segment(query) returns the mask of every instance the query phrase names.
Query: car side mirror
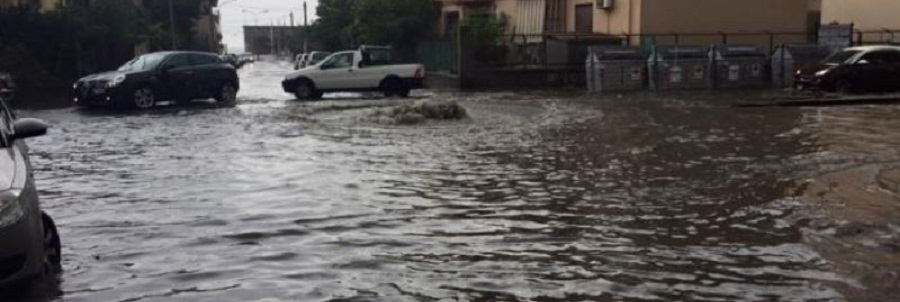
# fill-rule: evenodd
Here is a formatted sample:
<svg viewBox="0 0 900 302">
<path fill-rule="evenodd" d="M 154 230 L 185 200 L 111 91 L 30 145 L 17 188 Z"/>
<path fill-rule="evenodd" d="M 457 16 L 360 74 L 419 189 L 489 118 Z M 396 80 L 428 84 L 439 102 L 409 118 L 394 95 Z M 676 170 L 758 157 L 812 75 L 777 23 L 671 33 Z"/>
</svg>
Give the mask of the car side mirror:
<svg viewBox="0 0 900 302">
<path fill-rule="evenodd" d="M 15 121 L 14 126 L 14 132 L 12 136 L 12 140 L 23 139 L 41 136 L 46 134 L 48 129 L 48 125 L 43 121 L 38 119 L 30 118 L 23 118 Z"/>
<path fill-rule="evenodd" d="M 855 64 L 860 65 L 867 65 L 871 63 L 867 60 L 860 60 Z"/>
</svg>

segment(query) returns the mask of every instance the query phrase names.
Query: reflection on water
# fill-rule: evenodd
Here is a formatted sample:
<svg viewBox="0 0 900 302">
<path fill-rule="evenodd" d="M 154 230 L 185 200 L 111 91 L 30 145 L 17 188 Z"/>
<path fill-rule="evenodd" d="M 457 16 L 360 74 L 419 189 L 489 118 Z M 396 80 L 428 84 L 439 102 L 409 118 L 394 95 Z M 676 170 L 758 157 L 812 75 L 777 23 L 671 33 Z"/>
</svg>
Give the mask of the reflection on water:
<svg viewBox="0 0 900 302">
<path fill-rule="evenodd" d="M 314 103 L 246 102 L 236 108 L 192 109 L 174 113 L 112 116 L 88 115 L 73 110 L 24 112 L 54 124 L 51 135 L 31 142 L 44 206 L 58 219 L 64 238 L 63 301 L 766 301 L 785 299 L 824 301 L 843 300 L 828 282 L 853 283 L 831 272 L 829 264 L 801 241 L 800 226 L 786 219 L 799 204 L 790 194 L 803 164 L 795 161 L 818 153 L 807 112 L 797 109 L 735 109 L 687 102 L 626 100 L 612 101 L 492 93 L 471 95 L 429 94 L 425 98 L 462 100 L 473 118 L 462 122 L 436 122 L 413 128 L 377 126 L 360 120 L 369 111 L 358 104 L 386 105 L 398 100 L 334 100 Z"/>
</svg>

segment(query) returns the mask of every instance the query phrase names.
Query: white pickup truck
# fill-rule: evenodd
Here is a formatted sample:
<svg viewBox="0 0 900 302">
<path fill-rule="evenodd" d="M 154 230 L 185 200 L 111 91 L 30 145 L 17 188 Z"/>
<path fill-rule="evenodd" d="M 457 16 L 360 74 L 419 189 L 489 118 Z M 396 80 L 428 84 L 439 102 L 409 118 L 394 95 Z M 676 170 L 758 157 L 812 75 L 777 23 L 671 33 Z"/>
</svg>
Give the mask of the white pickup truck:
<svg viewBox="0 0 900 302">
<path fill-rule="evenodd" d="M 382 91 L 387 96 L 396 96 L 407 97 L 412 89 L 419 89 L 424 87 L 424 66 L 420 64 L 391 64 L 390 48 L 380 47 L 362 47 L 358 50 L 338 52 L 331 55 L 317 64 L 291 73 L 286 76 L 282 83 L 284 91 L 293 94 L 299 99 L 304 100 L 321 98 L 324 93 L 333 92 Z"/>
</svg>

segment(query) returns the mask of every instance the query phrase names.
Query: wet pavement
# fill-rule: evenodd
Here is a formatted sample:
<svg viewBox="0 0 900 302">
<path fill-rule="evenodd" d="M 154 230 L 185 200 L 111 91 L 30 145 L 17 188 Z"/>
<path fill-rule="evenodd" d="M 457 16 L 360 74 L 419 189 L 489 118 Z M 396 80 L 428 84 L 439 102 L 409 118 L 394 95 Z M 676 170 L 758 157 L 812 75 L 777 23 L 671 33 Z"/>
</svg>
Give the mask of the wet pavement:
<svg viewBox="0 0 900 302">
<path fill-rule="evenodd" d="M 280 90 L 280 80 L 288 66 L 262 62 L 241 71 L 242 87 L 237 107 L 221 108 L 205 104 L 159 108 L 146 113 L 85 112 L 73 109 L 22 111 L 21 116 L 44 118 L 53 126 L 49 135 L 29 142 L 44 208 L 56 218 L 63 237 L 64 272 L 54 294 L 19 293 L 15 301 L 713 301 L 845 301 L 848 291 L 865 289 L 866 281 L 846 273 L 808 239 L 810 220 L 797 218 L 811 207 L 803 196 L 807 183 L 824 173 L 858 166 L 900 167 L 900 106 L 874 106 L 815 108 L 733 108 L 716 102 L 645 96 L 599 99 L 575 93 L 473 93 L 419 92 L 414 100 L 382 99 L 350 94 L 331 96 L 321 102 L 297 102 Z M 374 109 L 419 100 L 458 100 L 469 110 L 469 120 L 433 122 L 415 126 L 387 126 L 368 122 L 366 116 Z"/>
</svg>

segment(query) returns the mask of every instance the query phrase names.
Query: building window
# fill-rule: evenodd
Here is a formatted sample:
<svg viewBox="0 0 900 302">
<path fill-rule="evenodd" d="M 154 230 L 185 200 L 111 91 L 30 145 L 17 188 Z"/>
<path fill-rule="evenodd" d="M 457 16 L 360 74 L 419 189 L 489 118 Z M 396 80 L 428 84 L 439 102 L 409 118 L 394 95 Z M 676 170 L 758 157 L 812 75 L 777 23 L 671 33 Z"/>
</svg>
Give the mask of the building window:
<svg viewBox="0 0 900 302">
<path fill-rule="evenodd" d="M 593 4 L 575 5 L 575 32 L 580 33 L 593 33 Z"/>
</svg>

